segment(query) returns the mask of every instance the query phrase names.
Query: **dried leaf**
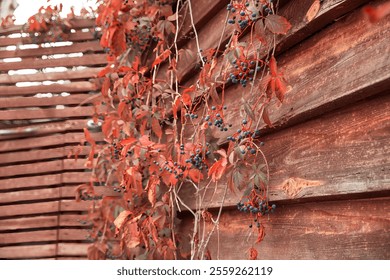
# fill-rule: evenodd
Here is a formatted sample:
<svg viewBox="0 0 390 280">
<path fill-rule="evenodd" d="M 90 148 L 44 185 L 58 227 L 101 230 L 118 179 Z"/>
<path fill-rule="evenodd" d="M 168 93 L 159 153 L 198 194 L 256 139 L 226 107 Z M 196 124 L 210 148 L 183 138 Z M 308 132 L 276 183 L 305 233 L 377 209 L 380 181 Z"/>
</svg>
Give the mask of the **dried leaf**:
<svg viewBox="0 0 390 280">
<path fill-rule="evenodd" d="M 160 139 L 161 139 L 163 133 L 159 121 L 156 117 L 153 117 L 152 120 L 152 130 L 156 136 Z"/>
<path fill-rule="evenodd" d="M 172 52 L 168 49 L 166 49 L 163 53 L 156 58 L 152 65 L 152 68 L 157 65 L 161 63 L 167 59 L 171 53 Z"/>
<path fill-rule="evenodd" d="M 268 110 L 266 106 L 263 111 L 262 117 L 264 121 L 268 126 L 272 128 L 273 126 L 271 120 L 270 121 Z"/>
<path fill-rule="evenodd" d="M 320 9 L 321 5 L 321 4 L 320 0 L 315 0 L 311 6 L 306 14 L 305 19 L 307 22 L 311 22 L 317 15 Z"/>
<path fill-rule="evenodd" d="M 254 121 L 256 121 L 256 118 L 254 113 L 252 109 L 248 103 L 247 103 L 245 99 L 241 98 L 243 99 L 241 99 L 243 103 L 244 109 L 247 115 Z"/>
<path fill-rule="evenodd" d="M 123 211 L 117 216 L 118 217 L 114 220 L 114 224 L 119 231 L 122 227 L 124 223 L 128 217 L 128 216 L 132 214 L 132 212 L 127 210 Z"/>
<path fill-rule="evenodd" d="M 252 260 L 257 260 L 258 254 L 257 250 L 253 247 L 251 247 L 249 251 L 249 259 Z"/>
<path fill-rule="evenodd" d="M 265 24 L 268 29 L 272 32 L 276 34 L 286 34 L 289 30 L 291 27 L 291 25 L 287 19 L 281 16 L 273 14 L 269 14 L 266 18 L 265 20 Z"/>
</svg>

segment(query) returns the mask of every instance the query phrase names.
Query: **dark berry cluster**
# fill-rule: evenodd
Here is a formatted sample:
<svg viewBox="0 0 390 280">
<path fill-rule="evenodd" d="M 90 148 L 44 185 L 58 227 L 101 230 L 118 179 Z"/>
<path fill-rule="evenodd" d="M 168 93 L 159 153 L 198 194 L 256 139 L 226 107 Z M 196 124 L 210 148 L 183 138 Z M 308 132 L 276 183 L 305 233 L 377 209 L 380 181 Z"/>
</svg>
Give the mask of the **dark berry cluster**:
<svg viewBox="0 0 390 280">
<path fill-rule="evenodd" d="M 220 129 L 220 131 L 228 131 L 228 128 L 233 126 L 231 125 L 233 124 L 228 124 L 224 123 L 223 117 L 221 114 L 223 113 L 217 113 L 217 109 L 216 106 L 212 106 L 211 109 L 211 113 L 204 118 L 204 121 L 207 122 L 208 126 L 210 127 L 214 126 Z M 227 106 L 223 106 L 223 110 L 227 110 Z"/>
<path fill-rule="evenodd" d="M 239 1 L 233 1 L 227 5 L 227 10 L 233 15 L 228 21 L 229 24 L 238 24 L 241 30 L 245 29 L 246 27 L 250 25 L 262 16 L 265 16 L 272 13 L 272 0 L 260 0 L 252 1 L 243 0 Z"/>
<path fill-rule="evenodd" d="M 200 170 L 208 170 L 208 166 L 205 162 L 202 155 L 201 149 L 196 149 L 195 153 L 191 153 L 189 158 L 184 162 L 189 163 L 193 166 L 191 167 Z M 210 153 L 211 152 L 207 150 L 205 154 L 207 157 Z"/>
<path fill-rule="evenodd" d="M 242 212 L 250 213 L 254 214 L 258 214 L 262 216 L 269 213 L 273 213 L 276 208 L 276 204 L 272 204 L 272 206 L 269 206 L 265 200 L 258 200 L 254 203 L 253 202 L 249 203 L 245 203 L 241 202 L 241 201 L 237 203 L 237 209 Z"/>
<path fill-rule="evenodd" d="M 262 60 L 252 60 L 250 59 L 242 61 L 239 61 L 236 59 L 232 61 L 232 65 L 234 68 L 233 72 L 229 74 L 229 76 L 226 82 L 230 82 L 234 84 L 240 83 L 243 87 L 246 87 L 248 81 L 253 81 L 254 76 L 255 72 L 259 72 L 264 64 Z"/>
<path fill-rule="evenodd" d="M 166 171 L 172 174 L 174 174 L 176 179 L 183 177 L 183 172 L 185 169 L 185 167 L 180 165 L 176 162 L 168 161 L 162 162 L 161 164 L 155 160 L 156 161 L 153 161 L 154 164 L 160 167 L 159 170 L 161 172 Z"/>
</svg>

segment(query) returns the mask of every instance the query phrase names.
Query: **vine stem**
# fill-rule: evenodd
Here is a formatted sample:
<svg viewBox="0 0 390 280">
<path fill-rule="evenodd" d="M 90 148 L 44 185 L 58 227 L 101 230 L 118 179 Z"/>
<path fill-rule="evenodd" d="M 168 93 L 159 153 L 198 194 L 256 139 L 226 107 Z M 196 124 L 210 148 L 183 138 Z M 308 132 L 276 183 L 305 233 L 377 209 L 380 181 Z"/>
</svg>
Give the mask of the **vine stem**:
<svg viewBox="0 0 390 280">
<path fill-rule="evenodd" d="M 195 25 L 193 17 L 192 6 L 191 0 L 188 0 L 189 6 L 190 15 L 191 23 L 195 36 L 196 43 L 198 52 L 198 57 L 199 55 L 203 68 L 205 64 L 203 60 L 203 57 L 200 50 L 201 48 L 200 49 L 199 39 Z"/>
</svg>

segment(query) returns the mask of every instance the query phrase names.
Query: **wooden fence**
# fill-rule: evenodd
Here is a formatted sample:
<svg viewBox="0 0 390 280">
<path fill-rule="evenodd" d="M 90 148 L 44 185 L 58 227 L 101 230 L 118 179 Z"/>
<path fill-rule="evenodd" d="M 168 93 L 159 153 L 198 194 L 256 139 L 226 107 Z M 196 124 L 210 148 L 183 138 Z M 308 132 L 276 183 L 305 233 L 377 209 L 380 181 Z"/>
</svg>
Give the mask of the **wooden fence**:
<svg viewBox="0 0 390 280">
<path fill-rule="evenodd" d="M 277 211 L 265 220 L 266 237 L 257 248 L 261 259 L 390 259 L 390 95 L 390 17 L 371 25 L 361 13 L 361 6 L 370 2 L 362 0 L 323 0 L 317 14 L 309 21 L 306 16 L 314 0 L 280 1 L 279 14 L 291 21 L 292 27 L 286 36 L 277 36 L 276 54 L 279 65 L 292 89 L 287 93 L 283 104 L 272 103 L 269 116 L 277 129 L 265 129 L 263 152 L 269 160 L 271 175 L 270 200 L 277 205 Z M 0 59 L 19 57 L 20 61 L 0 62 L 0 118 L 1 122 L 0 163 L 0 258 L 86 258 L 87 225 L 82 225 L 76 220 L 85 220 L 85 211 L 91 203 L 76 203 L 73 198 L 75 186 L 89 179 L 90 173 L 86 172 L 83 160 L 75 161 L 66 157 L 80 142 L 83 127 L 94 112 L 91 97 L 99 87 L 88 79 L 96 74 L 106 60 L 94 36 L 91 22 L 78 21 L 69 39 L 73 45 L 47 48 L 23 49 L 18 46 L 32 43 L 31 39 L 11 36 L 3 32 L 0 41 Z M 241 195 L 229 193 L 225 199 L 218 235 L 214 233 L 209 244 L 211 257 L 225 259 L 246 259 L 254 237 L 250 235 L 251 217 L 235 209 Z M 222 47 L 232 33 L 232 25 L 224 28 L 227 0 L 210 1 L 200 0 L 192 7 L 201 49 L 217 48 L 222 33 Z M 183 24 L 179 34 L 179 47 L 197 52 L 189 16 L 183 9 Z M 208 188 L 203 205 L 216 215 L 221 203 L 226 181 L 221 181 L 217 189 Z M 232 85 L 226 89 L 225 102 L 231 112 L 238 112 L 237 94 L 249 99 L 250 89 Z M 199 69 L 195 56 L 181 71 L 181 86 L 193 85 Z M 6 71 L 30 68 L 40 69 L 64 66 L 67 71 L 59 72 L 40 71 L 34 74 L 9 76 Z M 178 214 L 182 220 L 180 231 L 183 238 L 192 234 L 193 218 L 187 211 Z M 179 195 L 193 209 L 197 208 L 193 198 L 195 190 L 190 187 L 181 189 Z M 238 129 L 240 116 L 231 113 L 225 121 Z M 213 137 L 220 139 L 218 145 L 225 146 L 227 133 L 215 131 Z M 54 55 L 82 52 L 82 57 L 58 57 Z M 22 88 L 18 83 L 28 81 L 43 83 Z M 52 85 L 42 82 L 65 80 L 72 82 Z M 35 98 L 36 94 L 52 93 L 51 98 Z M 86 156 L 89 147 L 81 147 L 80 156 Z M 164 74 L 169 65 L 161 65 L 160 74 Z M 248 41 L 250 34 L 244 34 L 239 41 Z M 5 50 L 4 46 L 16 46 L 15 50 Z M 191 136 L 191 127 L 187 127 L 187 138 Z M 385 1 L 373 1 L 374 6 Z M 87 67 L 78 71 L 77 66 Z"/>
<path fill-rule="evenodd" d="M 282 106 L 275 101 L 270 107 L 270 118 L 277 128 L 265 130 L 263 151 L 268 159 L 271 173 L 270 200 L 277 205 L 277 211 L 265 219 L 266 237 L 257 247 L 260 259 L 390 259 L 390 105 L 390 18 L 386 17 L 378 23 L 372 24 L 363 15 L 361 8 L 364 4 L 378 5 L 386 1 L 325 0 L 312 20 L 308 21 L 307 14 L 314 0 L 298 1 L 279 1 L 281 5 L 279 13 L 290 21 L 292 28 L 285 36 L 277 36 L 276 54 L 278 63 L 292 89 L 286 95 Z M 212 259 L 244 259 L 248 257 L 248 249 L 256 239 L 249 226 L 254 222 L 250 216 L 237 210 L 236 205 L 242 194 L 227 193 L 218 233 L 213 235 L 209 244 Z M 232 33 L 232 27 L 225 27 L 226 5 L 229 1 L 199 1 L 193 8 L 195 14 L 202 18 L 197 25 L 200 49 L 217 48 L 222 33 L 222 47 Z M 250 87 L 244 88 L 240 85 L 233 85 L 225 89 L 225 104 L 230 110 L 223 121 L 233 124 L 233 128 L 240 128 L 239 108 L 241 104 L 237 101 L 241 96 L 250 102 Z M 216 188 L 208 187 L 202 206 L 214 209 L 213 215 L 217 215 L 226 185 L 225 179 Z M 195 60 L 181 73 L 183 86 L 192 85 L 196 78 Z M 182 236 L 190 236 L 193 230 L 193 216 L 183 211 L 182 215 Z M 190 186 L 181 190 L 179 194 L 192 209 L 199 207 L 193 198 L 196 190 Z M 213 137 L 217 138 L 221 146 L 226 145 L 228 133 L 213 130 Z M 182 43 L 182 47 L 197 52 L 195 39 Z M 251 34 L 244 34 L 239 41 L 249 42 Z M 189 139 L 193 132 L 190 125 L 186 131 Z M 260 51 L 265 51 L 263 46 L 259 45 Z"/>
<path fill-rule="evenodd" d="M 55 44 L 39 43 L 28 35 L 20 33 L 21 26 L 0 31 L 0 109 L 0 259 L 47 259 L 86 258 L 88 242 L 88 227 L 86 213 L 92 202 L 75 202 L 75 190 L 78 185 L 89 181 L 91 174 L 85 167 L 85 158 L 91 148 L 80 144 L 84 137 L 83 130 L 94 113 L 93 103 L 99 96 L 99 85 L 92 79 L 106 63 L 106 57 L 97 39 L 93 20 L 74 20 L 69 38 Z M 78 160 L 68 157 L 75 154 L 80 155 Z M 98 140 L 100 135 L 95 135 Z"/>
</svg>

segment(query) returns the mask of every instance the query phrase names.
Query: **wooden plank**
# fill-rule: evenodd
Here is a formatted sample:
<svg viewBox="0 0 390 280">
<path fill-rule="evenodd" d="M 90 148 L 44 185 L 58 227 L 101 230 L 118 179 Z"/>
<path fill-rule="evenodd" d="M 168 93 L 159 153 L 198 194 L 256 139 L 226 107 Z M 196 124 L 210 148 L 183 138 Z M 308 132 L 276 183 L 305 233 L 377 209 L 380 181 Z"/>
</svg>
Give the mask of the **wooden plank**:
<svg viewBox="0 0 390 280">
<path fill-rule="evenodd" d="M 298 43 L 321 29 L 343 15 L 355 9 L 361 5 L 368 2 L 367 0 L 346 0 L 342 1 L 338 0 L 324 0 L 319 11 L 313 20 L 309 22 L 305 19 L 308 10 L 314 2 L 311 0 L 305 0 L 301 1 L 288 1 L 286 5 L 279 9 L 278 14 L 287 18 L 293 26 L 286 35 L 280 36 L 276 36 L 276 43 L 279 53 Z M 225 32 L 222 37 L 222 45 L 220 50 L 225 50 L 225 44 L 234 30 L 234 25 L 225 24 L 226 12 L 224 8 L 212 18 L 207 24 L 198 34 L 200 46 L 203 50 L 213 48 L 217 48 L 224 26 L 226 25 Z M 190 61 L 186 61 L 186 65 L 180 69 L 179 75 L 183 82 L 190 78 L 190 81 L 186 82 L 186 86 L 194 84 L 199 75 L 193 75 L 194 68 L 198 67 L 200 62 L 199 58 L 195 54 Z M 259 50 L 264 57 L 269 50 L 269 46 L 265 46 L 259 42 L 254 42 L 253 50 Z M 191 40 L 182 48 L 191 50 L 193 53 L 197 53 L 195 40 Z M 239 41 L 246 42 L 251 42 L 250 34 L 246 33 Z M 214 73 L 220 73 L 221 67 L 228 68 L 225 64 L 220 62 Z M 268 34 L 268 41 L 272 42 L 273 34 Z M 161 74 L 165 75 L 165 68 L 162 68 Z M 220 79 L 220 77 L 215 77 L 215 79 Z"/>
<path fill-rule="evenodd" d="M 87 169 L 85 165 L 86 160 L 64 159 L 60 160 L 56 160 L 45 162 L 40 162 L 8 166 L 2 167 L 0 170 L 0 177 L 8 177 L 20 175 L 35 174 L 48 173 L 52 172 L 56 172 L 68 170 L 83 170 Z"/>
<path fill-rule="evenodd" d="M 385 21 L 371 26 L 369 30 L 365 28 L 367 21 L 361 14 L 360 10 L 326 28 L 286 54 L 278 58 L 279 69 L 283 69 L 287 82 L 293 87 L 285 96 L 283 104 L 275 100 L 268 107 L 271 121 L 277 126 L 288 126 L 314 117 L 347 104 L 381 92 L 390 87 L 390 58 L 389 33 L 390 21 Z M 215 129 L 211 130 L 211 135 L 219 139 L 218 144 L 226 143 L 226 138 L 234 131 L 241 127 L 242 118 L 239 112 L 243 102 L 237 102 L 237 93 L 251 104 L 258 94 L 250 94 L 250 87 L 232 86 L 225 91 L 225 105 L 229 108 L 225 115 L 224 122 L 234 124 L 228 132 L 221 132 Z M 189 126 L 185 131 L 188 138 L 194 131 Z M 260 123 L 260 129 L 266 126 Z M 254 89 L 259 88 L 257 82 Z"/>
<path fill-rule="evenodd" d="M 25 150 L 35 148 L 40 148 L 68 144 L 78 144 L 85 140 L 84 133 L 75 132 L 75 133 L 56 134 L 54 135 L 39 137 L 32 137 L 28 139 L 23 139 L 11 141 L 0 141 L 0 152 L 21 150 Z M 91 133 L 92 137 L 96 140 L 100 138 L 99 134 Z"/>
<path fill-rule="evenodd" d="M 55 188 L 39 189 L 31 190 L 15 191 L 4 193 L 1 194 L 0 200 L 0 204 L 9 204 L 17 202 L 25 202 L 37 200 L 58 199 L 62 198 L 61 197 L 60 188 L 54 187 Z"/>
<path fill-rule="evenodd" d="M 58 255 L 61 256 L 86 256 L 87 254 L 88 247 L 91 245 L 87 243 L 59 243 L 58 246 Z"/>
<path fill-rule="evenodd" d="M 60 207 L 61 211 L 73 212 L 78 211 L 89 211 L 93 206 L 94 202 L 92 201 L 82 201 L 78 202 L 74 200 L 62 200 L 60 203 Z"/>
<path fill-rule="evenodd" d="M 219 259 L 248 259 L 248 250 L 253 244 L 258 251 L 260 259 L 368 259 L 372 260 L 377 259 L 389 260 L 390 256 L 390 237 L 389 233 L 390 225 L 390 198 L 381 199 L 354 200 L 284 205 L 277 206 L 275 213 L 261 219 L 261 223 L 265 226 L 266 237 L 259 245 L 255 245 L 257 234 L 248 227 L 253 222 L 253 218 L 248 214 L 244 214 L 235 209 L 223 211 L 219 224 Z M 182 230 L 179 235 L 185 237 L 192 235 L 193 227 L 192 216 L 187 216 L 181 223 Z M 207 245 L 210 250 L 212 259 L 217 259 L 217 252 L 218 240 L 217 229 Z M 206 235 L 211 228 L 207 226 Z M 252 227 L 257 230 L 255 222 Z M 215 218 L 217 213 L 212 213 Z"/>
<path fill-rule="evenodd" d="M 265 146 L 261 148 L 269 162 L 270 173 L 269 196 L 271 201 L 277 201 L 307 199 L 320 199 L 358 194 L 368 195 L 371 193 L 390 192 L 390 133 L 390 95 L 384 95 L 372 100 L 367 100 L 343 110 L 331 113 L 323 117 L 264 137 Z M 219 207 L 228 178 L 222 178 L 215 190 L 213 184 L 208 189 L 202 206 L 209 207 Z M 189 186 L 186 188 L 182 188 L 181 197 L 192 208 L 196 208 L 194 197 L 194 188 Z M 241 194 L 234 194 L 229 193 L 225 201 L 225 205 L 234 205 L 241 199 Z M 264 162 L 260 157 L 257 162 Z"/>
<path fill-rule="evenodd" d="M 35 161 L 51 159 L 71 157 L 74 158 L 75 153 L 76 154 L 81 157 L 89 154 L 91 147 L 89 146 L 64 146 L 64 147 L 48 149 L 42 149 L 26 151 L 21 152 L 3 153 L 0 154 L 0 164 L 7 164 L 21 162 Z M 85 160 L 81 158 L 80 160 L 82 161 Z"/>
<path fill-rule="evenodd" d="M 63 184 L 67 184 L 80 183 L 78 184 L 89 182 L 91 177 L 91 172 L 68 172 L 64 171 L 63 173 L 59 174 L 54 174 L 35 176 L 31 176 L 19 178 L 4 179 L 0 180 L 0 190 L 3 191 L 15 190 L 36 187 L 55 186 Z"/>
<path fill-rule="evenodd" d="M 88 41 L 84 42 L 75 43 L 69 46 L 65 46 L 57 47 L 53 46 L 49 47 L 43 47 L 31 49 L 18 49 L 10 51 L 0 51 L 0 59 L 18 57 L 22 58 L 29 57 L 35 57 L 48 56 L 56 54 L 65 54 L 81 52 L 85 54 L 85 53 L 98 52 L 104 51 L 100 45 L 99 41 Z"/>
<path fill-rule="evenodd" d="M 39 39 L 35 38 L 28 37 L 18 38 L 10 38 L 4 37 L 6 38 L 0 38 L 0 47 L 10 46 L 13 45 L 34 44 L 47 43 L 47 41 L 41 42 Z M 76 42 L 92 40 L 96 40 L 96 36 L 99 36 L 99 34 L 95 34 L 95 32 L 85 32 L 77 31 L 74 33 L 69 34 L 66 38 L 64 37 L 62 41 L 62 42 L 71 41 Z"/>
<path fill-rule="evenodd" d="M 59 225 L 59 218 L 56 214 L 51 216 L 38 216 L 25 218 L 21 218 L 1 219 L 0 222 L 0 231 L 21 230 L 29 229 L 44 228 L 50 228 L 55 227 Z"/>
<path fill-rule="evenodd" d="M 41 135 L 45 135 L 58 133 L 62 133 L 70 131 L 82 131 L 84 127 L 88 127 L 87 126 L 88 119 L 75 119 L 71 120 L 57 120 L 46 122 L 38 123 L 27 125 L 21 125 L 9 127 L 5 129 L 0 129 L 0 140 L 6 139 L 19 138 L 27 136 L 32 137 L 36 137 Z"/>
<path fill-rule="evenodd" d="M 39 242 L 52 241 L 57 241 L 57 231 L 56 229 L 52 229 L 50 230 L 44 230 L 34 231 L 22 232 L 4 233 L 0 233 L 0 246 L 8 245 L 13 244 L 11 245 L 15 245 L 19 243 Z"/>
<path fill-rule="evenodd" d="M 76 190 L 79 185 L 74 185 L 72 186 L 54 187 L 50 188 L 29 190 L 15 191 L 7 192 L 1 194 L 0 200 L 0 204 L 9 204 L 19 202 L 17 203 L 23 202 L 44 200 L 51 199 L 64 199 L 66 198 L 75 199 L 76 195 Z M 116 196 L 120 195 L 111 188 L 102 186 L 100 187 L 95 187 L 95 196 Z"/>
<path fill-rule="evenodd" d="M 65 214 L 61 214 L 59 217 L 59 225 L 62 227 L 67 227 L 86 226 L 90 226 L 91 224 L 87 214 L 77 215 Z"/>
<path fill-rule="evenodd" d="M 95 19 L 69 19 L 71 20 L 67 20 L 67 21 L 73 29 L 79 29 L 90 28 L 95 27 Z M 15 25 L 10 27 L 4 28 L 0 28 L 0 36 L 4 36 L 9 35 L 15 33 L 20 33 L 23 29 L 23 25 Z"/>
<path fill-rule="evenodd" d="M 54 59 L 49 59 L 27 58 L 23 59 L 19 62 L 0 62 L 0 71 L 16 70 L 25 69 L 39 69 L 51 67 L 71 67 L 82 66 L 103 65 L 107 64 L 106 54 L 85 54 L 80 57 L 69 57 Z"/>
<path fill-rule="evenodd" d="M 71 70 L 60 72 L 39 73 L 31 74 L 18 74 L 12 75 L 4 74 L 0 74 L 0 84 L 14 84 L 20 82 L 35 82 L 46 81 L 69 80 L 73 80 L 91 78 L 95 78 L 99 72 L 104 68 L 102 67 L 95 67 L 93 68 L 88 68 L 80 70 Z"/>
<path fill-rule="evenodd" d="M 39 215 L 44 214 L 55 213 L 59 212 L 60 201 L 53 201 L 51 202 L 44 202 L 34 203 L 15 205 L 0 206 L 0 217 L 4 218 L 8 218 L 13 216 L 32 215 Z"/>
<path fill-rule="evenodd" d="M 86 241 L 89 234 L 87 229 L 59 229 L 58 232 L 58 240 L 61 241 Z"/>
<path fill-rule="evenodd" d="M 59 119 L 74 117 L 92 117 L 96 111 L 94 106 L 79 106 L 75 107 L 67 107 L 63 109 L 49 108 L 51 109 L 34 108 L 24 109 L 26 108 L 21 109 L 1 110 L 0 113 L 0 119 L 5 120 L 21 120 L 44 119 L 60 118 Z"/>
<path fill-rule="evenodd" d="M 56 256 L 56 252 L 57 246 L 56 244 L 46 244 L 42 245 L 43 244 L 39 245 L 17 246 L 4 247 L 0 247 L 0 258 L 5 259 L 23 259 L 38 258 L 51 257 Z"/>
<path fill-rule="evenodd" d="M 217 0 L 213 1 L 203 0 L 197 0 L 196 3 L 192 1 L 192 15 L 195 26 L 198 33 L 202 28 L 209 20 L 213 18 L 218 11 L 223 10 L 225 11 L 225 17 L 226 15 L 226 5 L 231 1 L 227 0 Z M 179 14 L 179 24 L 181 27 L 179 30 L 178 36 L 179 40 L 184 40 L 188 39 L 188 36 L 192 29 L 191 19 L 188 4 L 187 2 L 180 11 Z"/>
<path fill-rule="evenodd" d="M 48 98 L 26 97 L 9 97 L 1 99 L 0 108 L 13 108 L 32 107 L 36 107 L 62 105 L 72 105 L 87 104 L 91 104 L 100 100 L 101 98 L 101 94 L 72 94 L 68 96 L 55 96 Z"/>
</svg>

